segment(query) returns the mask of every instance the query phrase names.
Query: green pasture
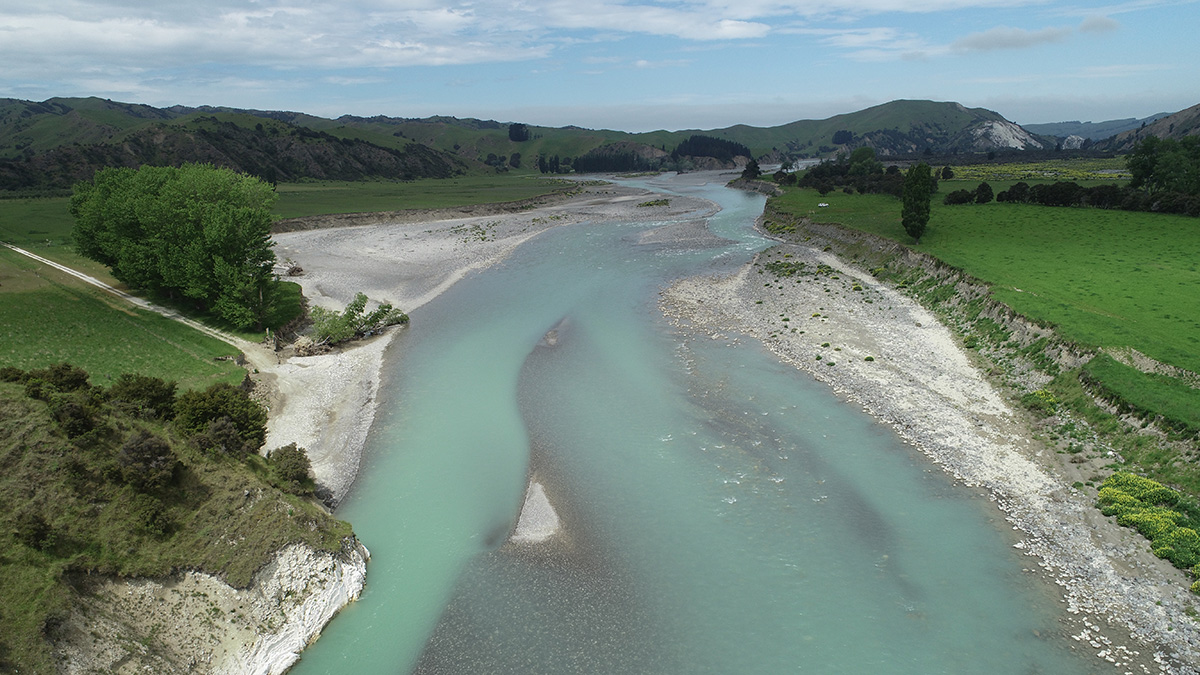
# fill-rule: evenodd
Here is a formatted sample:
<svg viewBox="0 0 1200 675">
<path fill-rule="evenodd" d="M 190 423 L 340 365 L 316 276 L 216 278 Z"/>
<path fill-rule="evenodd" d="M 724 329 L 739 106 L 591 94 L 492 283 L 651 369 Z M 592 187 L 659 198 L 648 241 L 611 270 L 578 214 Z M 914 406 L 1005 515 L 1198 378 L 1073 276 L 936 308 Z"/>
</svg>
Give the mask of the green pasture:
<svg viewBox="0 0 1200 675">
<path fill-rule="evenodd" d="M 236 355 L 237 349 L 174 320 L 133 308 L 108 294 L 7 249 L 0 249 L 0 348 L 0 364 L 27 369 L 44 367 L 66 361 L 90 371 L 94 384 L 108 385 L 121 373 L 137 373 L 177 381 L 182 389 L 204 387 L 215 382 L 239 383 L 245 371 L 230 361 L 215 361 L 215 357 Z"/>
<path fill-rule="evenodd" d="M 832 193 L 822 198 L 813 190 L 792 190 L 775 202 L 780 211 L 811 217 L 815 222 L 834 222 L 904 242 L 993 285 L 993 295 L 1027 317 L 1054 324 L 1063 337 L 1089 346 L 1132 347 L 1163 362 L 1200 372 L 1200 220 L 1160 214 L 998 203 L 979 205 L 944 206 L 935 194 L 929 225 L 920 245 L 913 245 L 900 226 L 900 201 L 888 196 Z M 831 206 L 815 208 L 822 200 Z"/>
<path fill-rule="evenodd" d="M 558 192 L 570 187 L 574 182 L 530 176 L 506 175 L 485 175 L 481 176 L 465 176 L 449 179 L 430 179 L 408 182 L 369 181 L 359 182 L 337 182 L 329 181 L 280 184 L 277 189 L 279 196 L 275 209 L 276 218 L 289 218 L 315 215 L 439 208 L 516 201 Z"/>
</svg>

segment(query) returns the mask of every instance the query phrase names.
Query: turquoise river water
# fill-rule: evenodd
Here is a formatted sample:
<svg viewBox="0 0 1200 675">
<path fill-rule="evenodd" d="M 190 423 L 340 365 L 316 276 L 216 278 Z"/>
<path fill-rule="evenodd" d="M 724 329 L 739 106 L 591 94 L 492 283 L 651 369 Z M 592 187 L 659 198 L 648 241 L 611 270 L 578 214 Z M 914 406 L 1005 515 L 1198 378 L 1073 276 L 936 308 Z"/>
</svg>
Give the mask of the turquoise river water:
<svg viewBox="0 0 1200 675">
<path fill-rule="evenodd" d="M 1083 673 L 1099 667 L 1072 651 L 1057 624 L 1058 601 L 1019 553 L 1004 519 L 979 492 L 955 484 L 891 433 L 799 371 L 781 364 L 755 341 L 692 339 L 675 331 L 657 310 L 658 291 L 673 278 L 732 270 L 769 244 L 752 229 L 764 199 L 721 187 L 661 179 L 643 185 L 707 198 L 723 206 L 708 228 L 733 243 L 709 248 L 637 244 L 637 234 L 665 223 L 588 223 L 558 228 L 529 241 L 503 264 L 468 278 L 419 310 L 389 356 L 379 413 L 355 488 L 336 513 L 350 522 L 373 554 L 364 595 L 336 618 L 296 666 L 293 673 L 489 674 L 494 673 L 981 673 Z M 518 514 L 532 463 L 566 525 L 562 543 L 553 546 L 501 547 Z M 556 327 L 556 345 L 542 341 Z"/>
</svg>

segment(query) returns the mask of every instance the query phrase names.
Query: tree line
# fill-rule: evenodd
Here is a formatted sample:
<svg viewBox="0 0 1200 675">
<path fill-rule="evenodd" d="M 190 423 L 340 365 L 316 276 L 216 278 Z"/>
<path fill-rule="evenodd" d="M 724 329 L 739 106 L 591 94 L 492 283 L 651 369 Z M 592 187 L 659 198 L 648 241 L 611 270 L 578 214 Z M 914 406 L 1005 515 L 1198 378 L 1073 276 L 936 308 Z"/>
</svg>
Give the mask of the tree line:
<svg viewBox="0 0 1200 675">
<path fill-rule="evenodd" d="M 106 168 L 76 185 L 69 209 L 77 221 L 72 234 L 79 254 L 108 266 L 114 277 L 133 288 L 192 302 L 201 310 L 210 311 L 238 328 L 260 327 L 273 303 L 275 292 L 273 266 L 276 260 L 270 235 L 271 210 L 277 196 L 270 185 L 257 178 L 202 164 L 190 164 L 179 167 Z"/>
</svg>

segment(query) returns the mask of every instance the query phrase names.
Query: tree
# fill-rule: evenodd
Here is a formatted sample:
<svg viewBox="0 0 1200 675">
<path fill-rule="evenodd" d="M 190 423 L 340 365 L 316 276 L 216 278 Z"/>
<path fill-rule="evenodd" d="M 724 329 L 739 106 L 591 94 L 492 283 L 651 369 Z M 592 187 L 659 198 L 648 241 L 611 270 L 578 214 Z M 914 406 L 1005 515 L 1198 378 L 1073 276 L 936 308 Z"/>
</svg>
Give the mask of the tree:
<svg viewBox="0 0 1200 675">
<path fill-rule="evenodd" d="M 868 146 L 864 146 L 854 150 L 851 154 L 849 160 L 848 176 L 860 176 L 883 173 L 883 166 L 876 158 L 876 154 L 874 149 Z"/>
<path fill-rule="evenodd" d="M 941 173 L 941 178 L 944 180 L 948 180 L 953 179 L 954 173 L 951 167 L 947 165 L 942 168 Z"/>
<path fill-rule="evenodd" d="M 930 166 L 922 162 L 911 167 L 905 176 L 903 187 L 902 218 L 902 224 L 906 232 L 918 244 L 926 229 L 930 215 L 931 185 Z"/>
<path fill-rule="evenodd" d="M 318 344 L 337 344 L 377 332 L 388 326 L 408 323 L 409 317 L 403 312 L 394 308 L 388 303 L 382 303 L 373 311 L 363 315 L 369 297 L 359 291 L 343 312 L 316 307 L 311 310 L 310 314 L 313 324 L 312 338 Z"/>
<path fill-rule="evenodd" d="M 530 134 L 528 126 L 522 123 L 514 123 L 509 125 L 508 133 L 510 141 L 517 142 L 523 142 L 529 140 Z"/>
<path fill-rule="evenodd" d="M 276 196 L 270 185 L 257 178 L 204 164 L 190 164 L 179 167 L 106 168 L 75 186 L 70 209 L 76 220 L 73 236 L 79 253 L 110 267 L 114 276 L 131 287 L 188 298 L 238 327 L 260 326 L 274 299 L 272 270 L 275 258 L 270 237 L 271 212 Z"/>
<path fill-rule="evenodd" d="M 751 158 L 746 165 L 742 173 L 742 178 L 749 180 L 757 180 L 761 175 L 761 170 L 757 161 L 753 158 Z"/>
<path fill-rule="evenodd" d="M 979 184 L 975 192 L 975 202 L 979 204 L 985 204 L 991 202 L 994 198 L 994 193 L 992 187 L 986 181 Z"/>
</svg>

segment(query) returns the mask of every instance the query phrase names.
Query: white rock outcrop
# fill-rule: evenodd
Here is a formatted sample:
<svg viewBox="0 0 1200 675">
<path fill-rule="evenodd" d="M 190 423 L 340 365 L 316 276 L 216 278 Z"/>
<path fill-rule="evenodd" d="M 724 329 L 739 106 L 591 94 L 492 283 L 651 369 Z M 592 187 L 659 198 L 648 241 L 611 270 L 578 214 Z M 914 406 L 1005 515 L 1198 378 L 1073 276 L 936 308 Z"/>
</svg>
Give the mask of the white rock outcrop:
<svg viewBox="0 0 1200 675">
<path fill-rule="evenodd" d="M 249 674 L 260 675 L 284 673 L 299 658 L 299 652 L 317 638 L 323 628 L 341 608 L 358 598 L 364 587 L 369 552 L 357 540 L 349 539 L 340 553 L 320 552 L 299 543 L 283 548 L 246 589 L 235 589 L 213 575 L 191 572 L 163 579 L 116 579 L 111 577 L 81 580 L 81 593 L 53 643 L 58 672 L 66 673 L 125 672 Z"/>
</svg>

